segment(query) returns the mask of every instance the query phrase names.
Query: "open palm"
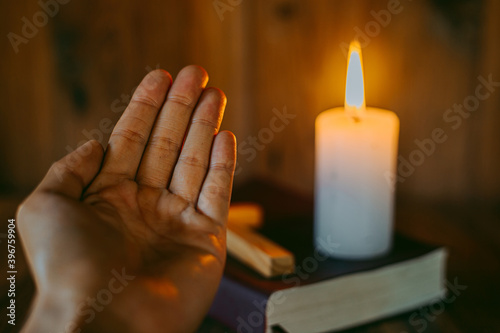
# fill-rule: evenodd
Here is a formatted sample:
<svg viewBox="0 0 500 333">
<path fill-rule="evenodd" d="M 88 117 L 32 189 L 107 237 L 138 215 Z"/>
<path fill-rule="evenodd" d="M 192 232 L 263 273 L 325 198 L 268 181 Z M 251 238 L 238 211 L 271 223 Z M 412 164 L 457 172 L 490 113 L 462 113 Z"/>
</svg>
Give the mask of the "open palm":
<svg viewBox="0 0 500 333">
<path fill-rule="evenodd" d="M 161 70 L 150 72 L 138 87 L 129 105 L 114 129 L 105 152 L 98 142 L 91 141 L 53 165 L 40 185 L 19 209 L 18 223 L 27 256 L 38 290 L 32 313 L 25 327 L 26 332 L 70 332 L 74 329 L 113 332 L 190 332 L 197 327 L 211 304 L 222 274 L 225 260 L 225 226 L 229 204 L 235 160 L 235 139 L 231 132 L 218 132 L 226 101 L 222 91 L 205 87 L 209 76 L 198 66 L 188 66 L 181 71 L 173 84 L 169 74 Z"/>
</svg>

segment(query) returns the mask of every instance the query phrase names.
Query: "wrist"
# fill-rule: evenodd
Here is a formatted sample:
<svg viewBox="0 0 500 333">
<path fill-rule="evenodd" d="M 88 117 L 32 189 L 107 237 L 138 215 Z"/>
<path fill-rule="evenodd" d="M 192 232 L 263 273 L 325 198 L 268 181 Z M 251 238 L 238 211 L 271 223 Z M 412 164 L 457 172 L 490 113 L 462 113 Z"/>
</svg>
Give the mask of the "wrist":
<svg viewBox="0 0 500 333">
<path fill-rule="evenodd" d="M 73 300 L 70 296 L 66 296 L 54 293 L 54 294 L 46 293 L 48 294 L 38 294 L 36 295 L 31 307 L 29 316 L 23 328 L 23 333 L 41 332 L 68 333 L 73 333 L 80 332 L 82 321 L 78 313 L 78 303 Z"/>
</svg>

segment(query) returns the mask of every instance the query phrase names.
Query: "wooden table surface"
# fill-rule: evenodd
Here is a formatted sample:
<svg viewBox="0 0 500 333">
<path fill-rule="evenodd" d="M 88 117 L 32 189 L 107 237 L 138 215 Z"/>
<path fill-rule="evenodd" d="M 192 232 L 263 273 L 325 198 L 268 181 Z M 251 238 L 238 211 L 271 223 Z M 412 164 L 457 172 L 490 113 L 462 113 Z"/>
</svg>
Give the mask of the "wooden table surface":
<svg viewBox="0 0 500 333">
<path fill-rule="evenodd" d="M 476 202 L 462 203 L 437 203 L 421 202 L 404 198 L 398 198 L 396 216 L 396 231 L 422 241 L 446 246 L 449 250 L 447 274 L 449 282 L 457 279 L 458 283 L 468 287 L 450 304 L 446 304 L 443 312 L 440 305 L 421 308 L 416 310 L 424 321 L 415 322 L 410 320 L 413 311 L 356 328 L 342 331 L 346 333 L 386 333 L 443 332 L 458 333 L 462 332 L 485 333 L 500 332 L 500 205 Z M 295 194 L 291 191 L 272 185 L 267 182 L 255 180 L 235 189 L 232 201 L 253 201 L 263 205 L 266 215 L 266 223 L 272 223 L 273 219 L 300 216 L 311 216 L 313 207 L 311 198 Z M 34 291 L 34 287 L 21 254 L 17 259 L 18 268 L 16 302 L 16 328 L 6 323 L 7 290 L 4 276 L 1 283 L 1 320 L 0 332 L 17 332 L 26 315 Z M 19 199 L 0 199 L 0 210 L 2 221 L 0 236 L 2 258 L 0 266 L 3 277 L 6 271 L 6 245 L 5 238 L 7 219 L 13 217 Z M 234 333 L 230 329 L 210 318 L 206 318 L 198 332 L 215 333 Z"/>
</svg>

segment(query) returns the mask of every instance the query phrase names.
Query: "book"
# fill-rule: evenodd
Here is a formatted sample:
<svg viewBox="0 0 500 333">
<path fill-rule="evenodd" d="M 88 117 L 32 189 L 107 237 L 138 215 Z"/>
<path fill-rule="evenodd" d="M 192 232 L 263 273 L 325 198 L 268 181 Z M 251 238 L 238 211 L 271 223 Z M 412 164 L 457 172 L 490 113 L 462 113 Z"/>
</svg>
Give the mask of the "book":
<svg viewBox="0 0 500 333">
<path fill-rule="evenodd" d="M 263 277 L 234 258 L 228 257 L 224 274 L 209 315 L 240 333 L 269 333 L 273 331 L 295 333 L 313 333 L 338 331 L 415 309 L 445 296 L 445 264 L 447 255 L 446 248 L 424 244 L 399 235 L 395 236 L 392 249 L 387 255 L 372 260 L 356 261 L 349 261 L 327 258 L 314 251 L 312 241 L 312 225 L 299 222 L 262 229 L 264 235 L 293 252 L 297 258 L 295 273 L 270 279 Z"/>
</svg>

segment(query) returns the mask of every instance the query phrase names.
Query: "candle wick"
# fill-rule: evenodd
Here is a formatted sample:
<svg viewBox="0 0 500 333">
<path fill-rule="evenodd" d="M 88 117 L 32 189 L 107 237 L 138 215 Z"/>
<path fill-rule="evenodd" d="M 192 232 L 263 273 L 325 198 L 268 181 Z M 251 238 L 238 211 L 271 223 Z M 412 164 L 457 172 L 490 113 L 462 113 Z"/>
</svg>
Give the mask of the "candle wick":
<svg viewBox="0 0 500 333">
<path fill-rule="evenodd" d="M 353 119 L 355 123 L 360 123 L 361 121 L 360 117 L 356 116 L 353 116 L 352 119 Z"/>
</svg>

